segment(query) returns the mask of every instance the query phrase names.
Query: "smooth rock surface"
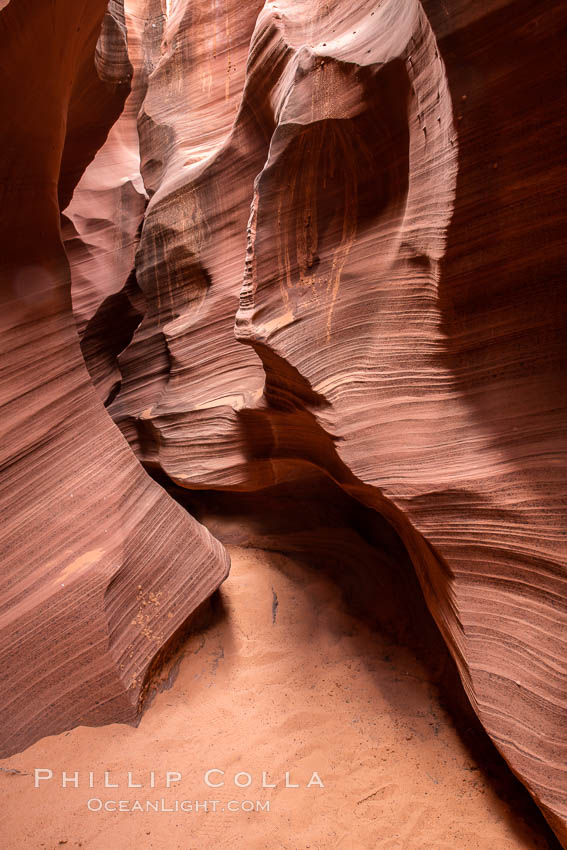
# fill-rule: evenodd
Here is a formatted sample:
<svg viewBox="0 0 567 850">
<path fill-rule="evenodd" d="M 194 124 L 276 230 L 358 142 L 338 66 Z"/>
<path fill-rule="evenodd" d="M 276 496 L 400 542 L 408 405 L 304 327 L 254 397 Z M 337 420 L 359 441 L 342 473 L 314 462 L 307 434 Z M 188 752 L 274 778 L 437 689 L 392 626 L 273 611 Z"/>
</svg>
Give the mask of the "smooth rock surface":
<svg viewBox="0 0 567 850">
<path fill-rule="evenodd" d="M 229 560 L 222 546 L 147 476 L 113 423 L 88 377 L 71 308 L 70 272 L 60 233 L 60 206 L 68 205 L 74 186 L 120 113 L 130 86 L 131 72 L 117 2 L 106 14 L 104 1 L 57 0 L 49 3 L 19 0 L 0 11 L 0 47 L 2 54 L 0 106 L 6 119 L 1 128 L 0 251 L 1 304 L 0 417 L 1 512 L 0 547 L 2 555 L 0 619 L 0 753 L 7 756 L 39 738 L 77 725 L 136 720 L 145 689 L 147 673 L 156 656 L 226 576 Z"/>
<path fill-rule="evenodd" d="M 129 6 L 146 19 L 144 55 L 152 68 L 139 121 L 142 176 L 150 199 L 135 260 L 136 280 L 146 299 L 145 315 L 118 361 L 122 384 L 109 409 L 141 460 L 184 487 L 251 489 L 300 476 L 307 463 L 321 468 L 358 499 L 384 514 L 400 533 L 415 564 L 428 604 L 458 664 L 470 700 L 495 743 L 564 838 L 566 786 L 565 643 L 565 452 L 561 270 L 566 174 L 559 129 L 564 122 L 565 92 L 555 92 L 564 67 L 563 53 L 550 54 L 548 44 L 567 24 L 562 3 L 494 2 L 474 10 L 470 4 L 382 2 L 277 2 L 237 4 L 173 3 L 167 8 L 132 1 Z"/>
<path fill-rule="evenodd" d="M 105 459 L 100 492 L 111 493 L 116 535 L 133 539 L 116 506 L 139 528 L 146 520 L 136 475 L 174 522 L 151 543 L 182 551 L 173 534 L 187 534 L 206 597 L 224 574 L 224 557 L 216 544 L 144 476 L 102 409 L 101 398 L 137 456 L 157 476 L 186 488 L 252 491 L 285 481 L 300 483 L 307 469 L 316 467 L 395 527 L 412 558 L 426 601 L 458 666 L 468 697 L 489 735 L 563 841 L 567 843 L 566 554 L 564 235 L 567 171 L 564 159 L 565 53 L 558 44 L 567 27 L 565 4 L 502 0 L 479 4 L 433 0 L 287 0 L 232 2 L 127 0 L 125 20 L 135 84 L 125 110 L 73 197 L 67 238 L 76 322 L 98 399 L 88 381 L 70 319 L 67 267 L 58 232 L 57 183 L 62 210 L 123 104 L 124 57 L 109 64 L 99 49 L 98 66 L 120 89 L 112 105 L 85 115 L 86 97 L 72 99 L 66 141 L 62 125 L 37 141 L 33 127 L 49 128 L 54 120 L 21 97 L 4 105 L 22 124 L 8 172 L 29 177 L 28 195 L 50 187 L 34 206 L 17 180 L 5 191 L 3 208 L 18 211 L 4 230 L 8 263 L 19 270 L 22 256 L 64 284 L 53 304 L 20 307 L 5 339 L 25 346 L 9 363 L 31 401 L 2 423 L 16 423 L 3 444 L 17 482 L 34 481 L 29 513 L 40 524 L 50 502 L 63 506 L 58 519 L 73 542 L 69 562 L 102 550 L 99 516 L 74 537 L 74 513 L 62 500 L 61 481 L 46 473 L 61 456 L 89 490 L 80 503 L 82 518 L 95 497 L 86 460 Z M 30 576 L 50 558 L 43 527 L 18 521 L 19 533 L 42 553 L 29 561 Z M 120 26 L 108 23 L 101 45 L 119 44 Z M 18 14 L 11 3 L 0 14 L 1 25 Z M 10 34 L 23 70 L 27 62 L 12 29 Z M 132 610 L 133 598 L 116 602 L 116 612 Z M 94 35 L 73 57 L 94 52 Z"/>
</svg>

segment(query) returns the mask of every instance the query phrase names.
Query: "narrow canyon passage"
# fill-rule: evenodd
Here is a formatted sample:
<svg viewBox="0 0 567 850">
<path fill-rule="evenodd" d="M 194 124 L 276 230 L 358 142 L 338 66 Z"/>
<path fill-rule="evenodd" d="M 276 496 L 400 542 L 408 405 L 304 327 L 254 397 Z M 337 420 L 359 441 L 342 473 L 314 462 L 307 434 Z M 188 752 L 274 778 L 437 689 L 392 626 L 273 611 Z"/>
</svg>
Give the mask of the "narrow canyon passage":
<svg viewBox="0 0 567 850">
<path fill-rule="evenodd" d="M 42 741 L 1 763 L 0 786 L 4 801 L 4 824 L 13 848 L 108 847 L 184 850 L 284 848 L 418 850 L 532 850 L 554 846 L 543 828 L 527 824 L 506 795 L 526 792 L 514 782 L 505 793 L 496 792 L 482 765 L 474 759 L 442 705 L 430 671 L 441 659 L 424 663 L 410 650 L 356 616 L 325 568 L 315 569 L 297 558 L 231 544 L 232 571 L 214 604 L 213 624 L 190 636 L 163 676 L 162 686 L 136 729 L 123 725 L 76 729 Z M 162 800 L 171 809 L 175 800 L 220 801 L 196 812 L 89 812 L 87 800 L 129 800 L 129 807 L 136 800 Z M 230 802 L 269 802 L 269 811 L 228 811 Z M 78 773 L 79 787 L 61 788 L 62 772 Z M 34 787 L 35 768 L 52 771 L 53 776 Z M 225 771 L 210 775 L 210 782 L 226 782 L 222 787 L 207 787 L 202 777 L 211 768 Z M 182 779 L 165 788 L 165 771 L 179 772 Z M 324 786 L 307 786 L 315 770 Z M 119 788 L 104 788 L 104 771 Z M 128 788 L 128 770 L 142 789 Z M 276 788 L 262 788 L 262 772 Z M 238 781 L 251 786 L 236 788 L 233 777 L 242 771 Z M 285 773 L 300 788 L 286 788 Z M 155 789 L 150 789 L 150 772 L 155 771 Z M 94 772 L 94 787 L 89 789 L 89 770 Z M 239 527 L 243 542 L 249 530 Z"/>
<path fill-rule="evenodd" d="M 567 101 L 567 2 L 552 0 L 139 0 L 0 0 L 0 219 L 0 791 L 3 801 L 0 849 L 79 847 L 98 850 L 262 850 L 555 850 L 567 847 L 567 477 L 565 238 L 567 169 L 563 141 Z"/>
</svg>

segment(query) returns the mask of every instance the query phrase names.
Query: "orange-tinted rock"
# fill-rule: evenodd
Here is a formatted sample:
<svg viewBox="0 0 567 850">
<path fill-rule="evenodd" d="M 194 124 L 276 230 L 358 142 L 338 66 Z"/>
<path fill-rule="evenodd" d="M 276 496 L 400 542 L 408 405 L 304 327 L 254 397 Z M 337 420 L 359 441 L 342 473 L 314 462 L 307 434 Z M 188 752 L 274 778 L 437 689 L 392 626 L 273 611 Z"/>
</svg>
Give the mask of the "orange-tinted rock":
<svg viewBox="0 0 567 850">
<path fill-rule="evenodd" d="M 93 202 L 102 215 L 76 214 L 72 251 L 75 312 L 91 374 L 117 423 L 140 459 L 186 488 L 252 490 L 300 477 L 308 464 L 320 468 L 352 495 L 390 520 L 406 544 L 431 610 L 457 663 L 467 693 L 486 730 L 564 841 L 566 832 L 565 510 L 564 275 L 565 170 L 561 129 L 565 122 L 562 52 L 549 47 L 567 21 L 564 5 L 555 0 L 536 10 L 524 0 L 469 4 L 391 0 L 207 2 L 128 0 L 131 54 L 144 100 L 138 119 L 139 169 L 149 201 L 145 212 L 128 106 L 121 121 L 130 127 L 125 147 L 111 137 L 92 166 Z M 126 159 L 102 174 L 112 151 Z M 117 251 L 115 234 L 126 234 Z"/>
<path fill-rule="evenodd" d="M 252 489 L 299 475 L 306 462 L 320 467 L 363 502 L 384 513 L 401 534 L 414 561 L 426 598 L 459 667 L 467 693 L 491 737 L 561 834 L 565 817 L 565 545 L 559 530 L 564 526 L 565 474 L 561 471 L 563 403 L 559 390 L 561 349 L 559 275 L 563 203 L 556 190 L 566 182 L 558 131 L 565 104 L 549 94 L 562 74 L 545 43 L 566 19 L 560 3 L 551 3 L 533 25 L 533 8 L 526 3 L 495 2 L 476 11 L 464 3 L 451 10 L 432 0 L 424 13 L 418 2 L 277 2 L 224 5 L 222 17 L 207 4 L 175 3 L 169 16 L 156 6 L 146 20 L 146 51 L 154 65 L 139 122 L 143 176 L 150 199 L 135 265 L 148 308 L 132 342 L 119 357 L 122 387 L 110 410 L 140 457 L 186 487 Z M 235 327 L 241 349 L 231 337 L 242 273 L 244 277 Z"/>
<path fill-rule="evenodd" d="M 146 313 L 126 351 L 119 357 L 122 388 L 109 410 L 143 461 L 160 465 L 174 480 L 198 486 L 248 486 L 250 474 L 240 423 L 240 411 L 262 396 L 263 372 L 257 356 L 234 339 L 234 328 L 246 243 L 246 227 L 254 178 L 265 160 L 267 138 L 242 100 L 249 43 L 262 2 L 255 0 L 245 6 L 232 0 L 220 6 L 204 2 L 172 4 L 170 17 L 165 16 L 160 3 L 150 4 L 144 29 L 143 53 L 149 74 L 145 99 L 139 117 L 141 168 L 149 200 L 136 261 L 136 279 L 145 299 Z M 129 8 L 141 15 L 146 3 L 132 2 Z"/>
<path fill-rule="evenodd" d="M 72 314 L 69 267 L 60 234 L 59 209 L 67 204 L 76 183 L 119 114 L 130 87 L 130 69 L 116 3 L 104 17 L 106 2 L 58 0 L 49 4 L 22 0 L 0 10 L 0 44 L 2 52 L 1 110 L 10 120 L 2 122 L 2 187 L 0 195 L 1 331 L 1 548 L 0 665 L 2 669 L 0 753 L 7 755 L 41 737 L 77 725 L 136 719 L 148 669 L 159 650 L 225 577 L 228 559 L 221 545 L 146 475 L 109 417 L 89 379 Z"/>
<path fill-rule="evenodd" d="M 106 141 L 82 176 L 64 213 L 63 222 L 64 243 L 71 270 L 73 311 L 81 340 L 81 348 L 91 377 L 104 402 L 120 388 L 120 375 L 116 362 L 117 355 L 126 347 L 142 317 L 144 308 L 143 296 L 139 292 L 132 271 L 147 199 L 140 171 L 140 164 L 137 117 L 145 90 L 147 75 L 142 56 L 142 33 L 138 19 L 122 14 L 120 20 L 133 68 L 132 86 L 122 112 L 110 130 Z M 112 55 L 108 41 L 101 44 Z"/>
<path fill-rule="evenodd" d="M 276 127 L 265 166 L 256 181 L 250 224 L 247 267 L 237 323 L 238 337 L 254 346 L 267 368 L 266 396 L 277 409 L 308 409 L 323 434 L 333 435 L 336 457 L 322 462 L 348 491 L 386 515 L 402 535 L 412 557 L 431 610 L 458 663 L 465 688 L 483 724 L 514 771 L 522 778 L 561 837 L 565 838 L 566 799 L 565 602 L 565 405 L 560 391 L 563 342 L 559 284 L 562 202 L 555 191 L 566 179 L 557 129 L 561 107 L 542 95 L 561 72 L 546 60 L 543 32 L 552 33 L 562 13 L 553 3 L 530 32 L 531 8 L 521 7 L 511 26 L 509 8 L 447 37 L 446 51 L 454 69 L 448 80 L 424 14 L 395 3 L 359 6 L 362 16 L 342 29 L 331 11 L 309 36 L 301 8 L 280 2 L 264 14 L 264 37 L 296 45 L 296 68 L 278 89 Z M 358 80 L 362 90 L 357 110 L 349 99 Z M 381 62 L 374 75 L 364 69 L 369 62 Z M 323 96 L 326 76 L 333 95 Z M 533 157 L 542 144 L 546 158 Z M 351 76 L 341 95 L 342 77 Z"/>
</svg>

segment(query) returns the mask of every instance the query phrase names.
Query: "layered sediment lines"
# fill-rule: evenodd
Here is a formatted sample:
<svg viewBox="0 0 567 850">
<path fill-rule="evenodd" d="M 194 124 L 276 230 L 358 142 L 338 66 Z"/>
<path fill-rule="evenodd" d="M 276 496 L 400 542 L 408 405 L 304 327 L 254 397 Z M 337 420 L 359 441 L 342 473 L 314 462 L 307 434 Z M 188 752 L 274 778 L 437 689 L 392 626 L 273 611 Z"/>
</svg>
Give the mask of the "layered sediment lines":
<svg viewBox="0 0 567 850">
<path fill-rule="evenodd" d="M 148 477 L 104 408 L 85 367 L 71 305 L 70 269 L 61 238 L 60 209 L 68 204 L 75 186 L 123 108 L 132 72 L 126 49 L 124 24 L 118 3 L 97 2 L 20 0 L 0 10 L 0 41 L 3 59 L 0 98 L 2 113 L 2 187 L 0 191 L 1 338 L 0 385 L 1 548 L 0 661 L 2 680 L 0 707 L 0 753 L 6 756 L 40 738 L 77 725 L 136 720 L 147 674 L 156 655 L 225 577 L 229 560 L 221 545 Z"/>
<path fill-rule="evenodd" d="M 564 395 L 560 391 L 563 344 L 559 290 L 565 173 L 557 127 L 564 121 L 564 97 L 552 96 L 562 59 L 548 56 L 547 39 L 565 27 L 566 15 L 559 3 L 495 2 L 476 11 L 463 3 L 448 11 L 438 2 L 347 2 L 190 3 L 132 3 L 129 11 L 144 22 L 142 39 L 147 92 L 138 118 L 142 178 L 149 201 L 128 286 L 137 292 L 142 317 L 129 344 L 114 359 L 121 383 L 108 408 L 140 459 L 183 487 L 249 490 L 301 476 L 306 464 L 320 468 L 361 501 L 384 514 L 400 533 L 413 560 L 426 600 L 459 666 L 467 694 L 490 736 L 561 835 L 565 837 L 565 537 Z"/>
<path fill-rule="evenodd" d="M 245 278 L 236 325 L 238 338 L 252 344 L 266 366 L 266 395 L 277 410 L 308 409 L 322 432 L 334 437 L 334 474 L 352 494 L 384 513 L 401 533 L 415 564 L 428 603 L 459 665 L 465 688 L 483 724 L 515 772 L 522 777 L 564 839 L 566 779 L 565 619 L 565 408 L 561 396 L 562 317 L 556 313 L 559 237 L 553 183 L 566 175 L 554 134 L 555 108 L 539 109 L 532 136 L 515 108 L 519 93 L 502 85 L 502 67 L 486 69 L 487 51 L 476 32 L 459 36 L 471 40 L 468 60 L 483 68 L 484 85 L 461 79 L 451 94 L 458 105 L 455 120 L 445 72 L 425 16 L 418 10 L 392 4 L 359 8 L 363 20 L 350 19 L 348 33 L 330 15 L 309 30 L 296 3 L 288 14 L 282 2 L 266 7 L 258 32 L 295 48 L 292 67 L 284 72 L 275 110 L 277 120 L 265 166 L 255 182 Z M 540 218 L 522 212 L 534 168 L 533 151 L 542 134 L 549 146 L 545 178 L 540 185 Z M 501 122 L 511 150 L 479 150 L 480 140 L 493 132 L 498 99 L 504 100 Z M 507 74 L 520 79 L 526 56 L 516 53 Z M 484 97 L 495 99 L 489 120 L 481 114 Z M 530 46 L 534 63 L 543 49 L 538 36 Z M 518 30 L 528 22 L 527 10 L 519 9 Z M 556 23 L 551 8 L 540 26 Z"/>
<path fill-rule="evenodd" d="M 566 842 L 567 799 L 565 461 L 563 238 L 567 173 L 559 130 L 565 123 L 564 58 L 548 46 L 567 24 L 562 4 L 498 0 L 482 6 L 394 0 L 287 0 L 232 2 L 127 0 L 124 18 L 116 8 L 99 43 L 96 110 L 87 111 L 87 88 L 103 2 L 85 40 L 80 3 L 59 32 L 80 72 L 41 77 L 68 112 L 67 128 L 26 108 L 25 96 L 4 105 L 18 126 L 10 174 L 26 174 L 28 196 L 46 184 L 45 203 L 22 203 L 4 231 L 10 280 L 9 345 L 10 393 L 16 391 L 3 444 L 12 483 L 6 492 L 19 512 L 9 549 L 26 588 L 39 580 L 39 599 L 48 601 L 51 571 L 66 568 L 104 590 L 95 610 L 111 647 L 104 657 L 121 682 L 137 680 L 150 655 L 141 653 L 135 669 L 124 660 L 139 592 L 166 593 L 151 582 L 159 574 L 172 590 L 170 631 L 155 630 L 158 646 L 220 581 L 227 566 L 221 548 L 142 472 L 131 450 L 147 468 L 188 489 L 256 490 L 285 481 L 300 483 L 307 467 L 317 467 L 365 505 L 383 514 L 399 533 L 413 561 L 426 601 L 459 667 L 469 699 L 490 736 Z M 27 62 L 15 36 L 20 14 L 9 4 L 0 14 L 0 31 L 9 19 L 14 68 Z M 135 75 L 123 113 L 86 171 L 127 96 L 124 39 Z M 68 256 L 81 349 L 97 392 L 89 382 L 70 318 Z M 67 212 L 63 254 L 58 216 L 84 172 Z M 20 285 L 22 257 L 42 275 L 26 275 Z M 130 445 L 129 449 L 103 409 L 103 402 Z M 180 609 L 182 579 L 191 583 Z M 72 644 L 86 653 L 88 640 Z"/>
</svg>

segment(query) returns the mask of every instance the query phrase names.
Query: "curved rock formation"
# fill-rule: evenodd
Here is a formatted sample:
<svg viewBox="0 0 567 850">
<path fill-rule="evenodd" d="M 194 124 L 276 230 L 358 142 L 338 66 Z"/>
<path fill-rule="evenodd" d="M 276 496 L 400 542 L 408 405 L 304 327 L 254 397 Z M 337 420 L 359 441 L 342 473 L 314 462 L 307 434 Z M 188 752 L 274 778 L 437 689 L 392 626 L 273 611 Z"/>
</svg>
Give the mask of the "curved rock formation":
<svg viewBox="0 0 567 850">
<path fill-rule="evenodd" d="M 106 2 L 20 0 L 0 11 L 0 43 L 3 57 L 0 102 L 6 121 L 2 123 L 1 256 L 1 491 L 2 600 L 0 606 L 0 652 L 2 680 L 0 753 L 5 756 L 48 734 L 54 734 L 79 723 L 95 724 L 136 719 L 148 669 L 159 651 L 225 577 L 229 561 L 221 545 L 146 475 L 103 407 L 85 369 L 71 309 L 69 268 L 60 233 L 59 208 L 67 203 L 80 176 L 121 111 L 132 76 L 116 2 L 105 15 Z"/>
<path fill-rule="evenodd" d="M 332 435 L 335 458 L 324 466 L 355 496 L 383 513 L 400 532 L 412 557 L 431 610 L 456 659 L 469 698 L 492 739 L 542 807 L 560 837 L 565 839 L 566 741 L 565 660 L 565 477 L 564 402 L 560 402 L 562 336 L 556 276 L 559 241 L 553 230 L 559 217 L 553 188 L 560 175 L 554 166 L 560 150 L 554 122 L 555 107 L 534 104 L 533 134 L 518 121 L 519 94 L 502 83 L 502 64 L 515 80 L 525 78 L 524 62 L 546 68 L 541 33 L 522 51 L 503 57 L 482 43 L 480 26 L 454 36 L 479 74 L 462 85 L 463 55 L 455 50 L 458 138 L 454 127 L 445 73 L 427 22 L 417 8 L 402 15 L 398 4 L 360 5 L 361 18 L 340 29 L 330 11 L 324 25 L 318 20 L 308 49 L 305 11 L 280 2 L 266 8 L 263 29 L 297 48 L 297 66 L 278 92 L 277 124 L 265 166 L 256 181 L 250 222 L 247 267 L 237 323 L 238 337 L 254 346 L 266 366 L 266 396 L 274 408 L 307 410 L 324 434 Z M 373 99 L 364 85 L 356 118 L 342 110 L 351 105 L 334 79 L 326 101 L 322 79 L 351 62 L 359 79 L 373 54 L 381 51 L 376 79 L 390 75 L 382 90 L 375 82 L 373 132 L 352 132 Z M 517 126 L 523 137 L 501 153 L 479 150 L 478 139 L 490 133 L 501 100 L 503 133 Z M 541 216 L 523 212 L 530 170 L 539 184 Z M 526 28 L 533 11 L 516 4 L 516 31 L 528 41 Z M 537 138 L 546 144 L 545 177 L 532 160 Z M 509 28 L 510 9 L 493 18 L 502 41 Z M 537 21 L 551 33 L 560 10 L 555 6 Z M 406 94 L 407 110 L 395 111 Z M 353 93 L 355 76 L 345 88 Z"/>
<path fill-rule="evenodd" d="M 145 67 L 148 73 L 147 91 L 139 118 L 140 150 L 144 183 L 150 197 L 136 260 L 136 279 L 146 302 L 146 311 L 129 347 L 118 357 L 123 389 L 109 409 L 140 457 L 149 465 L 159 465 L 178 481 L 199 486 L 244 486 L 251 473 L 243 452 L 239 413 L 262 395 L 264 375 L 258 358 L 233 338 L 246 242 L 246 227 L 254 178 L 265 160 L 267 139 L 249 109 L 241 116 L 241 102 L 249 43 L 262 2 L 254 1 L 243 16 L 241 3 L 231 1 L 223 4 L 197 3 L 171 3 L 171 15 L 165 16 L 160 2 L 150 4 L 144 34 Z M 130 8 L 139 10 L 145 4 L 131 3 Z"/>
<path fill-rule="evenodd" d="M 127 40 L 127 51 L 133 67 L 131 89 L 119 118 L 110 129 L 106 141 L 81 177 L 63 217 L 63 231 L 65 248 L 71 266 L 73 310 L 81 340 L 82 352 L 92 380 L 105 403 L 119 390 L 120 374 L 116 366 L 116 357 L 130 340 L 143 315 L 144 303 L 131 273 L 147 200 L 140 169 L 137 117 L 145 92 L 146 75 L 142 55 L 142 28 L 138 19 L 120 10 L 121 33 Z M 103 33 L 100 40 L 101 52 L 115 56 L 112 44 L 102 40 Z"/>
<path fill-rule="evenodd" d="M 142 173 L 150 200 L 135 261 L 136 280 L 145 297 L 145 316 L 118 361 L 123 387 L 109 408 L 140 458 L 184 487 L 252 489 L 299 476 L 306 463 L 320 467 L 357 498 L 384 514 L 402 535 L 414 562 L 425 596 L 457 663 L 470 700 L 497 746 L 563 836 L 565 813 L 565 545 L 559 532 L 566 481 L 561 471 L 560 332 L 557 286 L 561 209 L 553 188 L 564 181 L 559 160 L 560 104 L 542 96 L 560 73 L 546 55 L 545 37 L 566 22 L 558 2 L 537 13 L 524 2 L 497 2 L 477 12 L 459 3 L 449 14 L 436 0 L 426 3 L 427 18 L 418 2 L 249 2 L 244 16 L 241 4 L 179 3 L 130 3 L 145 24 L 146 94 L 139 121 Z M 536 184 L 538 216 L 530 211 Z"/>
<path fill-rule="evenodd" d="M 236 332 L 254 346 L 266 369 L 266 396 L 274 408 L 308 410 L 322 433 L 333 436 L 333 466 L 317 453 L 313 462 L 323 463 L 347 490 L 378 510 L 399 530 L 415 563 L 427 601 L 458 663 L 465 688 L 481 720 L 512 768 L 526 783 L 561 836 L 566 837 L 564 404 L 559 404 L 561 319 L 552 307 L 556 297 L 549 254 L 542 256 L 542 234 L 551 234 L 556 211 L 541 203 L 549 219 L 518 222 L 518 209 L 508 212 L 528 189 L 513 184 L 516 172 L 525 175 L 534 154 L 530 134 L 502 165 L 508 176 L 499 185 L 492 221 L 483 209 L 486 182 L 496 180 L 494 163 L 472 151 L 463 128 L 464 155 L 459 153 L 446 77 L 426 17 L 414 6 L 359 4 L 360 16 L 341 28 L 337 9 L 306 26 L 309 17 L 299 4 L 268 4 L 258 24 L 257 39 L 288 44 L 295 50 L 291 68 L 283 72 L 273 110 L 277 118 L 267 161 L 256 182 L 249 231 L 248 259 Z M 512 261 L 490 232 L 495 218 L 513 241 L 518 227 L 530 231 L 533 256 L 519 248 Z M 547 295 L 536 307 L 522 279 L 530 267 L 555 296 Z M 482 101 L 483 91 L 455 91 L 461 101 L 457 122 L 462 122 L 468 99 Z M 537 132 L 547 131 L 553 170 L 552 114 L 542 114 Z M 471 180 L 470 169 L 476 169 L 476 194 L 463 195 L 462 180 Z M 482 136 L 482 117 L 469 131 Z M 466 215 L 483 218 L 470 227 Z M 467 175 L 455 186 L 455 173 Z"/>
<path fill-rule="evenodd" d="M 567 24 L 565 5 L 514 0 L 445 4 L 435 0 L 294 0 L 248 1 L 126 0 L 130 55 L 136 70 L 131 101 L 72 198 L 67 246 L 73 281 L 73 303 L 83 351 L 94 382 L 114 419 L 143 465 L 184 488 L 255 490 L 287 480 L 299 482 L 306 469 L 316 467 L 394 526 L 409 551 L 430 609 L 455 659 L 470 701 L 493 741 L 536 800 L 561 839 L 566 841 L 565 538 L 564 340 L 561 281 L 566 177 L 560 133 L 566 109 L 561 52 L 552 55 L 548 44 Z M 73 356 L 59 374 L 68 438 L 83 450 L 86 419 L 105 416 L 87 384 L 73 335 Z M 204 595 L 221 579 L 223 557 L 204 533 L 160 494 L 196 547 L 196 563 L 211 559 Z M 72 113 L 62 204 L 88 161 L 72 133 L 85 120 L 78 105 Z M 134 461 L 106 418 L 108 433 L 130 466 Z M 25 356 L 38 383 L 47 381 L 32 354 Z M 138 121 L 139 153 L 132 125 L 142 97 Z M 64 388 L 74 373 L 82 392 Z M 21 462 L 38 471 L 39 459 L 25 456 Z M 88 134 L 90 156 L 101 143 Z M 45 218 L 55 229 L 54 202 Z M 43 418 L 53 429 L 53 404 Z M 21 258 L 25 242 L 11 236 Z M 119 41 L 116 26 L 103 42 Z M 102 485 L 118 497 L 106 473 Z M 161 542 L 180 551 L 169 535 Z"/>
</svg>

